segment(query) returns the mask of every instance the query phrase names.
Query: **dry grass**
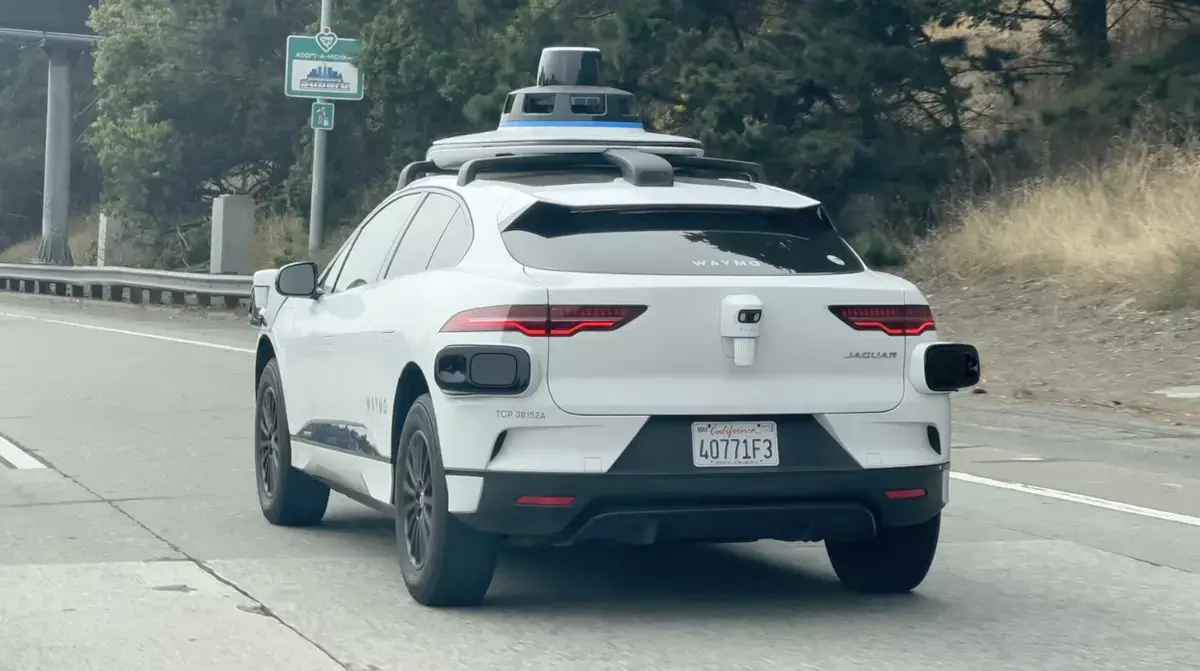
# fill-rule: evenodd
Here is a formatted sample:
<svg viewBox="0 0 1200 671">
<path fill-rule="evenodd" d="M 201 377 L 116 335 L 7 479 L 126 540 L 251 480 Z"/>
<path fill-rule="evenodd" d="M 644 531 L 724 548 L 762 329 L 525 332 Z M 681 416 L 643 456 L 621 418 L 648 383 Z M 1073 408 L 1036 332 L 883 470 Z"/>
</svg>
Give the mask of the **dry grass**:
<svg viewBox="0 0 1200 671">
<path fill-rule="evenodd" d="M 73 220 L 69 223 L 68 247 L 71 251 L 73 259 L 76 264 L 94 264 L 98 234 L 98 224 L 90 218 L 81 217 Z M 36 256 L 40 242 L 40 236 L 34 236 L 0 251 L 0 263 L 28 263 Z"/>
<path fill-rule="evenodd" d="M 969 284 L 1011 278 L 1046 280 L 1084 294 L 1116 293 L 1134 297 L 1147 307 L 1157 310 L 1200 305 L 1200 145 L 1182 149 L 1133 143 L 1103 166 L 1074 172 L 1061 177 L 1030 182 L 997 195 L 952 207 L 952 225 L 925 241 L 912 257 L 919 260 L 915 272 L 928 278 L 939 277 Z"/>
<path fill-rule="evenodd" d="M 323 247 L 319 252 L 310 255 L 307 249 L 308 239 L 308 221 L 292 216 L 273 216 L 261 219 L 257 222 L 254 260 L 256 268 L 269 268 L 276 267 L 295 260 L 308 259 L 314 260 L 323 268 L 353 231 L 353 227 L 344 227 L 326 231 L 326 239 Z"/>
</svg>

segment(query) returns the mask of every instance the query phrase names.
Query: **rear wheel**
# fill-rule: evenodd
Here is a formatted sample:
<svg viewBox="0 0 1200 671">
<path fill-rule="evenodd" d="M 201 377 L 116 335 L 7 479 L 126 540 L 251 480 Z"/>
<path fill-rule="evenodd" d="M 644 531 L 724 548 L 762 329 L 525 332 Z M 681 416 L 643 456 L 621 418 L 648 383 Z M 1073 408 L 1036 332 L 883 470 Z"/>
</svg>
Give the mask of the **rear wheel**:
<svg viewBox="0 0 1200 671">
<path fill-rule="evenodd" d="M 447 486 L 431 399 L 427 393 L 416 400 L 405 419 L 394 466 L 395 523 L 403 579 L 412 598 L 425 606 L 470 606 L 482 601 L 490 585 L 497 561 L 498 539 L 471 529 L 448 512 Z"/>
<path fill-rule="evenodd" d="M 853 590 L 866 593 L 902 593 L 911 591 L 923 581 L 932 565 L 939 537 L 941 514 L 923 523 L 911 526 L 881 529 L 877 536 L 869 540 L 846 543 L 827 544 L 827 553 L 835 572 L 843 584 Z"/>
<path fill-rule="evenodd" d="M 258 385 L 255 419 L 255 439 L 256 475 L 259 502 L 264 517 L 273 524 L 283 526 L 307 526 L 317 524 L 323 517 L 327 508 L 330 492 L 328 487 L 291 466 L 290 434 L 284 397 L 277 361 L 273 359 L 265 367 Z"/>
</svg>

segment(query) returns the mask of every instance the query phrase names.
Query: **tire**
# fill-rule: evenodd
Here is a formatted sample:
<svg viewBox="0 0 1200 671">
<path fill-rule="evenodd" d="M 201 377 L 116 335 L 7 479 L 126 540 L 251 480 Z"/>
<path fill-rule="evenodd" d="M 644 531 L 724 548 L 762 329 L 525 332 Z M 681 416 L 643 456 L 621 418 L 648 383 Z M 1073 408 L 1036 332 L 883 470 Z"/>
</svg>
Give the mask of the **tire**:
<svg viewBox="0 0 1200 671">
<path fill-rule="evenodd" d="M 827 553 L 834 570 L 843 585 L 854 591 L 873 594 L 891 594 L 911 592 L 926 578 L 933 561 L 939 538 L 941 513 L 927 521 L 918 525 L 881 529 L 877 537 L 864 541 L 833 544 L 827 544 Z"/>
<path fill-rule="evenodd" d="M 311 526 L 320 522 L 327 509 L 330 492 L 328 487 L 291 466 L 290 433 L 283 390 L 277 361 L 272 359 L 266 366 L 260 378 L 256 399 L 255 424 L 255 467 L 258 496 L 263 515 L 272 524 L 282 526 Z"/>
<path fill-rule="evenodd" d="M 426 393 L 416 400 L 405 418 L 394 463 L 393 495 L 395 504 L 395 525 L 403 580 L 412 598 L 422 605 L 434 607 L 472 606 L 482 602 L 491 583 L 497 561 L 499 539 L 470 528 L 448 512 L 447 485 L 431 397 Z"/>
</svg>

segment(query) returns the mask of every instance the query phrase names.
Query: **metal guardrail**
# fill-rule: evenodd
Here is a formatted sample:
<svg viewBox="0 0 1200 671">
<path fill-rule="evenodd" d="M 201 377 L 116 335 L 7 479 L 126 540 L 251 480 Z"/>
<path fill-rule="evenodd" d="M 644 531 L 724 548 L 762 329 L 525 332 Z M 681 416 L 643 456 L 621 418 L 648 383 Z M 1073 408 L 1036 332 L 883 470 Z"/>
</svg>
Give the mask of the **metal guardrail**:
<svg viewBox="0 0 1200 671">
<path fill-rule="evenodd" d="M 121 302 L 182 305 L 193 304 L 211 306 L 215 299 L 230 308 L 235 308 L 251 297 L 253 278 L 249 276 L 209 274 L 106 266 L 63 266 L 32 264 L 0 264 L 0 290 Z"/>
</svg>

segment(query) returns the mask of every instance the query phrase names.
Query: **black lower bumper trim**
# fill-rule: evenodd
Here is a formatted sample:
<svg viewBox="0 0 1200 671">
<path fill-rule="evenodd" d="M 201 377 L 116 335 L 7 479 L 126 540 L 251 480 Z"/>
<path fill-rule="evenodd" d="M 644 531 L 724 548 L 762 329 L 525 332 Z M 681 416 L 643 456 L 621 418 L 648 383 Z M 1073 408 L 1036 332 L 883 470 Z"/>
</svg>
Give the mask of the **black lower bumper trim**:
<svg viewBox="0 0 1200 671">
<path fill-rule="evenodd" d="M 565 545 L 586 541 L 601 541 L 644 544 L 670 540 L 733 542 L 772 539 L 787 541 L 848 541 L 872 537 L 879 528 L 915 525 L 936 516 L 944 506 L 944 465 L 924 467 L 766 473 L 726 473 L 709 475 L 581 474 L 508 473 L 502 472 L 472 473 L 485 478 L 477 512 L 457 515 L 463 522 L 478 530 L 532 542 Z M 519 497 L 572 497 L 570 505 L 518 505 Z"/>
</svg>

